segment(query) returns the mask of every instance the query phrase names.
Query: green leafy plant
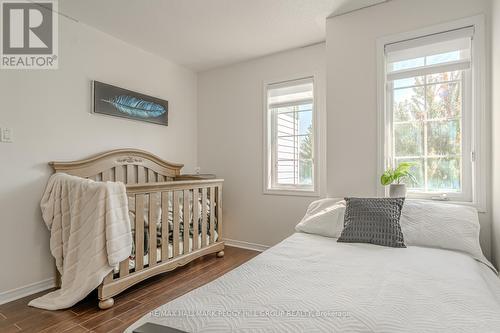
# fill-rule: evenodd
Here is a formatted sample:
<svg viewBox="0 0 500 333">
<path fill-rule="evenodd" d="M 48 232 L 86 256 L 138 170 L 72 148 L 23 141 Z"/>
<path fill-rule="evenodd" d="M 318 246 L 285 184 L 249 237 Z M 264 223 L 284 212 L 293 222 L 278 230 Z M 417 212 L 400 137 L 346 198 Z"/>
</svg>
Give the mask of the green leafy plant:
<svg viewBox="0 0 500 333">
<path fill-rule="evenodd" d="M 413 183 L 417 183 L 416 179 L 410 171 L 411 167 L 416 163 L 407 162 L 403 162 L 398 165 L 396 169 L 388 168 L 382 175 L 380 180 L 382 185 L 386 186 L 394 183 L 399 184 L 405 179 Z"/>
</svg>

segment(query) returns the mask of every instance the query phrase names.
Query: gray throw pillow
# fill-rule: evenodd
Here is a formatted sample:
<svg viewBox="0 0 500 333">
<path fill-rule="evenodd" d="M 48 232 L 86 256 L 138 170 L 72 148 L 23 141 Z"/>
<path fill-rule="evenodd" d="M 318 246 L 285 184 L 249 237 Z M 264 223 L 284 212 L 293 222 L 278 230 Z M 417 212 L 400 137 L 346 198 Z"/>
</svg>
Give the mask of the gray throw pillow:
<svg viewBox="0 0 500 333">
<path fill-rule="evenodd" d="M 400 225 L 400 220 L 401 212 L 405 198 L 345 198 L 346 202 L 346 209 L 344 219 L 344 228 L 337 242 L 364 243 L 368 243 L 390 247 L 405 248 L 404 240 Z"/>
</svg>

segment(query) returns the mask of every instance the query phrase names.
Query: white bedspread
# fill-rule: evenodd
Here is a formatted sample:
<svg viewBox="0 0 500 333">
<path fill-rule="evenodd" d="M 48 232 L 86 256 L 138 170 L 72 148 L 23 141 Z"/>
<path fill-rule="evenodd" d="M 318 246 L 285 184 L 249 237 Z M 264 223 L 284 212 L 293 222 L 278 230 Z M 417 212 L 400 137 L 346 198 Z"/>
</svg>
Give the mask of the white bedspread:
<svg viewBox="0 0 500 333">
<path fill-rule="evenodd" d="M 98 182 L 58 173 L 50 178 L 41 202 L 42 215 L 47 226 L 51 232 L 50 245 L 51 252 L 55 259 L 57 268 L 61 274 L 61 289 L 52 292 L 30 302 L 30 306 L 53 310 L 70 307 L 82 299 L 98 286 L 115 265 L 129 256 L 132 249 L 132 242 L 125 187 L 122 183 Z"/>
<path fill-rule="evenodd" d="M 218 279 L 176 299 L 145 316 L 129 328 L 127 332 L 147 321 L 169 326 L 190 332 L 411 332 L 500 332 L 500 281 L 494 272 L 484 264 L 463 253 L 439 249 L 410 246 L 404 250 L 367 244 L 336 243 L 336 239 L 301 233 L 296 233 L 281 243 Z"/>
</svg>

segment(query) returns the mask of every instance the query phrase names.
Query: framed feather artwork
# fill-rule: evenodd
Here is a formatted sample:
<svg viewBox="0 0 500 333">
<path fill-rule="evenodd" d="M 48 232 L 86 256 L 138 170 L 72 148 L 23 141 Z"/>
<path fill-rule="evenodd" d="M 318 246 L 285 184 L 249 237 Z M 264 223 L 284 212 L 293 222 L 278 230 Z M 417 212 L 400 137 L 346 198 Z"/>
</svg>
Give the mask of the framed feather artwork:
<svg viewBox="0 0 500 333">
<path fill-rule="evenodd" d="M 96 113 L 142 121 L 168 126 L 168 101 L 135 92 L 97 81 L 92 81 L 93 105 L 92 112 Z"/>
</svg>

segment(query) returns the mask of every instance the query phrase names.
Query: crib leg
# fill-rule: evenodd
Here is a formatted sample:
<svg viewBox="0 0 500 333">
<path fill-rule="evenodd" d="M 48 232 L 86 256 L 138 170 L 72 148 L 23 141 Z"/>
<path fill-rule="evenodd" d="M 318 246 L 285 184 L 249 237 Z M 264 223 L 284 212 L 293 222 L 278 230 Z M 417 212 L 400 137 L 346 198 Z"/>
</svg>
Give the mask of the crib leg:
<svg viewBox="0 0 500 333">
<path fill-rule="evenodd" d="M 218 252 L 216 253 L 218 254 L 216 254 L 218 258 L 220 258 L 224 257 L 224 251 L 222 250 Z"/>
<path fill-rule="evenodd" d="M 113 298 L 109 298 L 105 300 L 100 300 L 98 305 L 100 309 L 105 310 L 111 308 L 114 304 L 114 300 Z"/>
</svg>

